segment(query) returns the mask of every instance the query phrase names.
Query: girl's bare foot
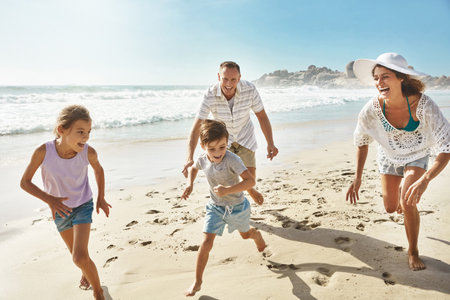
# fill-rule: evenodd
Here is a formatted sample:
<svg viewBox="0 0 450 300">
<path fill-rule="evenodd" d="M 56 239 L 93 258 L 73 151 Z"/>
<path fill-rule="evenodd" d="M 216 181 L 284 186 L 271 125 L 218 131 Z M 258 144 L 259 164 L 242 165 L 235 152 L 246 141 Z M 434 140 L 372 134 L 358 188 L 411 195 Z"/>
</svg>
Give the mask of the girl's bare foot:
<svg viewBox="0 0 450 300">
<path fill-rule="evenodd" d="M 101 288 L 100 291 L 96 292 L 93 293 L 94 297 L 95 300 L 105 300 L 105 298 L 103 294 L 103 290 Z"/>
<path fill-rule="evenodd" d="M 417 271 L 425 269 L 426 267 L 422 260 L 419 258 L 418 253 L 408 253 L 408 258 L 409 268 L 413 271 Z"/>
<path fill-rule="evenodd" d="M 88 290 L 91 287 L 89 282 L 83 274 L 80 280 L 80 283 L 79 288 L 84 290 Z"/>
<path fill-rule="evenodd" d="M 197 293 L 196 292 L 200 291 L 201 287 L 201 283 L 194 282 L 188 290 L 186 290 L 185 295 L 186 296 L 193 296 Z"/>
</svg>

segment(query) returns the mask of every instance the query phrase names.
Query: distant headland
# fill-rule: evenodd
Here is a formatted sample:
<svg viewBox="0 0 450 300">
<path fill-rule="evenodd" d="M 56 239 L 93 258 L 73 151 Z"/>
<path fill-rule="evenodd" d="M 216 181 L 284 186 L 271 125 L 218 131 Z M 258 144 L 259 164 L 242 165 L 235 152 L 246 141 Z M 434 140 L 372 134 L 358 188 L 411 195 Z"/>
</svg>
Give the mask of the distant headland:
<svg viewBox="0 0 450 300">
<path fill-rule="evenodd" d="M 265 74 L 252 82 L 261 87 L 288 87 L 308 85 L 313 86 L 317 86 L 323 88 L 363 88 L 370 87 L 360 82 L 355 76 L 353 72 L 353 61 L 347 64 L 344 73 L 336 70 L 332 70 L 326 67 L 317 67 L 314 65 L 310 65 L 307 70 L 302 71 L 290 72 L 286 70 L 277 70 L 269 74 Z M 421 78 L 422 82 L 424 82 L 427 89 L 450 89 L 450 77 L 446 76 L 435 77 L 428 75 Z"/>
</svg>

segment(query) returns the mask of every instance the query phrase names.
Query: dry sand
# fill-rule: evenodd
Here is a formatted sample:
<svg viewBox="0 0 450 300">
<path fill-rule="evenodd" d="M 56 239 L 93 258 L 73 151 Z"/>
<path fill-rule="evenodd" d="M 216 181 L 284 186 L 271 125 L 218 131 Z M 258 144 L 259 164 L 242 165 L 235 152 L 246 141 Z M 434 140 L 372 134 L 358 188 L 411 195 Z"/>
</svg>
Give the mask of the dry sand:
<svg viewBox="0 0 450 300">
<path fill-rule="evenodd" d="M 420 254 L 428 268 L 424 271 L 412 272 L 407 265 L 407 241 L 401 215 L 385 213 L 382 203 L 379 178 L 375 165 L 375 147 L 371 146 L 361 189 L 360 201 L 356 207 L 345 202 L 345 193 L 353 177 L 355 149 L 349 141 L 329 145 L 320 149 L 298 153 L 290 157 L 277 157 L 275 161 L 258 170 L 257 188 L 265 194 L 266 202 L 261 206 L 252 205 L 252 225 L 260 229 L 269 247 L 262 253 L 258 253 L 253 242 L 242 240 L 236 231 L 216 238 L 205 273 L 202 289 L 191 299 L 439 299 L 450 299 L 450 204 L 449 167 L 430 184 L 419 206 L 422 224 L 419 239 Z M 108 299 L 184 299 L 183 293 L 193 282 L 197 250 L 201 241 L 204 206 L 208 198 L 208 186 L 204 176 L 199 176 L 191 198 L 185 202 L 179 198 L 186 182 L 181 176 L 169 179 L 159 184 L 142 187 L 129 187 L 107 194 L 107 199 L 113 206 L 109 220 L 103 215 L 95 215 L 90 240 L 90 254 L 98 268 L 103 288 Z M 92 299 L 92 292 L 78 289 L 80 272 L 75 266 L 47 211 L 40 217 L 10 223 L 8 229 L 0 235 L 1 280 L 0 299 Z"/>
</svg>

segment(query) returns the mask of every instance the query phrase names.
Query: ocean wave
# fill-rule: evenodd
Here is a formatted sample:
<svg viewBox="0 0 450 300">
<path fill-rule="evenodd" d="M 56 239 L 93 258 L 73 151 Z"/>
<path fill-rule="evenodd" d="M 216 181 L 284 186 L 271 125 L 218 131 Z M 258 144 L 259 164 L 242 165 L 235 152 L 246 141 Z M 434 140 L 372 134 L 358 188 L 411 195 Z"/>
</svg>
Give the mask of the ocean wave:
<svg viewBox="0 0 450 300">
<path fill-rule="evenodd" d="M 62 108 L 70 104 L 78 103 L 85 106 L 90 110 L 94 128 L 116 128 L 148 125 L 194 118 L 204 95 L 205 88 L 193 87 L 158 87 L 110 86 L 106 87 L 42 87 L 0 88 L 0 104 L 2 108 L 0 112 L 0 135 L 9 135 L 26 134 L 53 130 L 57 115 Z M 366 101 L 373 94 L 373 90 L 362 91 L 348 90 L 331 90 L 314 87 L 293 87 L 289 88 L 263 88 L 259 89 L 266 111 L 273 113 L 280 113 L 305 110 L 317 107 L 323 107 L 333 109 L 337 106 L 343 106 L 359 101 Z"/>
</svg>

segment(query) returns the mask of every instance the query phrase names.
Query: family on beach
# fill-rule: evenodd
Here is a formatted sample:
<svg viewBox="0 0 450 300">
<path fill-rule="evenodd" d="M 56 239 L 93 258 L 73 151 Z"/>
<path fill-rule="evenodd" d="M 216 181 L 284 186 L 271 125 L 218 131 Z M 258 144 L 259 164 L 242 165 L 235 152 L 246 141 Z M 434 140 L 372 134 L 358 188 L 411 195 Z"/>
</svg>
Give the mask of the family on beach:
<svg viewBox="0 0 450 300">
<path fill-rule="evenodd" d="M 411 270 L 421 270 L 426 267 L 419 256 L 418 241 L 420 218 L 417 207 L 430 181 L 443 171 L 450 158 L 450 125 L 435 102 L 424 93 L 425 86 L 419 79 L 424 74 L 409 67 L 405 57 L 395 53 L 385 53 L 374 59 L 357 59 L 353 67 L 355 74 L 362 82 L 375 85 L 378 93 L 360 111 L 354 135 L 354 143 L 357 147 L 355 178 L 348 189 L 346 199 L 352 204 L 357 204 L 369 144 L 374 140 L 378 143 L 377 162 L 381 180 L 382 195 L 385 209 L 388 213 L 403 213 L 406 234 L 409 245 L 408 254 L 408 265 Z M 243 239 L 252 239 L 261 253 L 267 246 L 260 232 L 255 228 L 250 227 L 251 206 L 243 191 L 258 205 L 264 204 L 264 196 L 254 188 L 256 181 L 256 166 L 255 153 L 257 146 L 253 123 L 250 118 L 250 111 L 254 112 L 267 143 L 267 158 L 271 160 L 278 155 L 278 150 L 274 143 L 271 125 L 256 87 L 250 82 L 241 79 L 240 66 L 231 60 L 220 64 L 217 83 L 211 86 L 205 94 L 189 135 L 187 159 L 182 172 L 189 181 L 180 198 L 187 199 L 191 194 L 198 171 L 202 170 L 206 176 L 210 189 L 210 199 L 207 204 L 203 230 L 203 240 L 198 251 L 194 283 L 185 291 L 185 296 L 193 296 L 201 289 L 203 275 L 216 235 L 222 236 L 226 224 L 230 233 L 237 229 Z M 101 209 L 108 218 L 111 206 L 105 199 L 105 176 L 95 150 L 87 144 L 93 123 L 88 110 L 80 105 L 73 105 L 63 109 L 58 117 L 54 132 L 56 138 L 41 145 L 34 152 L 21 180 L 22 189 L 45 202 L 50 208 L 56 227 L 72 256 L 73 261 L 81 270 L 80 289 L 92 288 L 95 299 L 105 299 L 96 266 L 89 256 L 88 245 L 94 207 L 93 196 L 88 180 L 88 165 L 93 168 L 98 189 L 95 207 L 97 215 Z M 44 191 L 31 181 L 40 166 Z M 204 151 L 194 162 L 194 153 L 198 142 Z M 429 155 L 436 155 L 432 164 L 428 167 Z M 213 120 L 207 118 L 212 114 Z"/>
</svg>

